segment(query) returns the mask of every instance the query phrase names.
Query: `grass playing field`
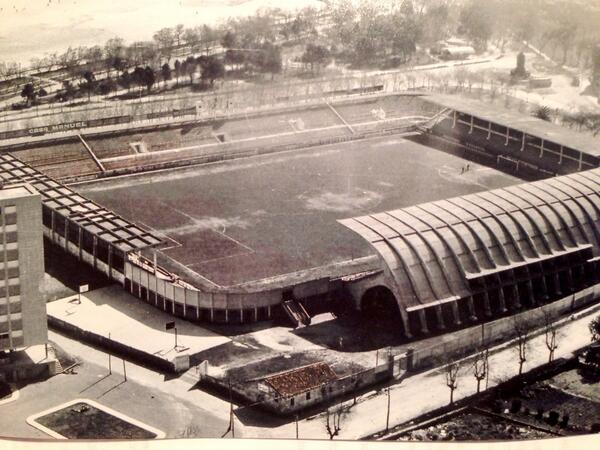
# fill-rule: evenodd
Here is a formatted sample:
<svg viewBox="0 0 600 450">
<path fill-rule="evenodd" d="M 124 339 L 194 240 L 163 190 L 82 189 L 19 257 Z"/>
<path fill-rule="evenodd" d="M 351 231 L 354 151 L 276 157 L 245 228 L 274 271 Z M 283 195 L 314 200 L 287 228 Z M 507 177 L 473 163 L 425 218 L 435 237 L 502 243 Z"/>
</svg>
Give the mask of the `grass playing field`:
<svg viewBox="0 0 600 450">
<path fill-rule="evenodd" d="M 315 149 L 263 156 L 177 170 L 131 176 L 76 186 L 77 190 L 127 218 L 152 228 L 170 238 L 165 254 L 218 284 L 231 285 L 371 254 L 373 250 L 358 236 L 337 223 L 337 219 L 377 212 L 518 183 L 518 179 L 494 170 L 471 163 L 468 171 L 460 173 L 469 163 L 459 158 L 397 137 L 390 136 L 321 147 Z"/>
</svg>

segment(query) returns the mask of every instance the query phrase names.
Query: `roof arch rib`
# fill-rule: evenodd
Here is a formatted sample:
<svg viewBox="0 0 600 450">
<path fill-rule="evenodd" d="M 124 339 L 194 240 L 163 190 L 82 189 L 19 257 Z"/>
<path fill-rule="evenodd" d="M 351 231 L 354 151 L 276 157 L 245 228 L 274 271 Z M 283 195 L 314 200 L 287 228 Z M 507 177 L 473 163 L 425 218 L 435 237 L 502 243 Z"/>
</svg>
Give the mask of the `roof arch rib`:
<svg viewBox="0 0 600 450">
<path fill-rule="evenodd" d="M 477 271 L 477 273 L 481 273 L 482 270 L 474 254 L 466 242 L 461 233 L 456 230 L 455 226 L 430 210 L 425 209 L 422 205 L 417 205 L 416 208 L 430 215 L 442 223 L 452 232 L 466 252 Z M 463 275 L 466 276 L 467 272 L 458 255 L 447 240 L 435 227 L 431 227 L 432 231 L 435 232 L 444 243 L 451 253 L 456 263 L 457 267 L 459 267 Z M 427 223 L 422 219 L 418 218 L 423 223 Z"/>
<path fill-rule="evenodd" d="M 592 171 L 578 172 L 572 175 L 578 175 L 583 178 L 587 179 L 587 180 L 592 182 L 599 186 L 600 186 L 600 178 L 595 172 L 597 171 L 590 170 Z"/>
<path fill-rule="evenodd" d="M 390 215 L 412 229 L 428 247 L 434 256 L 450 293 L 454 296 L 456 296 L 447 272 L 444 267 L 442 259 L 434 245 L 424 236 L 424 234 L 415 227 L 409 224 L 408 222 L 401 219 L 393 212 L 386 212 L 386 214 Z M 449 247 L 447 242 L 444 238 L 440 236 L 439 231 L 427 224 L 432 232 L 433 231 L 443 244 L 449 248 L 450 253 L 454 256 L 453 260 L 459 272 L 463 277 L 465 273 L 463 268 L 456 256 L 453 249 Z M 410 213 L 408 210 L 404 210 L 405 213 L 422 222 L 419 218 Z"/>
<path fill-rule="evenodd" d="M 572 243 L 572 247 L 578 247 L 577 241 L 570 226 L 569 226 L 564 218 L 556 209 L 556 208 L 551 201 L 545 201 L 543 198 L 531 191 L 531 187 L 537 187 L 537 183 L 534 183 L 530 185 L 522 185 L 521 187 L 524 191 L 540 200 L 540 201 L 545 202 L 545 204 L 554 214 L 557 218 L 561 224 Z M 552 195 L 543 190 L 538 187 L 543 192 L 549 195 Z M 556 196 L 552 196 L 556 199 L 560 202 L 560 201 Z M 568 208 L 564 208 L 569 212 L 571 212 Z M 577 223 L 576 219 L 574 223 Z"/>
<path fill-rule="evenodd" d="M 534 257 L 539 258 L 540 255 L 531 237 L 523 225 L 518 219 L 499 203 L 497 203 L 496 206 L 504 211 L 507 216 L 511 218 L 511 219 L 515 225 L 523 234 L 531 250 Z M 495 191 L 489 191 L 485 194 L 492 195 L 506 201 L 514 206 L 514 203 L 510 202 L 504 198 L 499 196 Z M 523 254 L 524 260 L 528 259 Z"/>
<path fill-rule="evenodd" d="M 407 263 L 401 251 L 388 238 L 384 236 L 372 227 L 366 224 L 358 218 L 352 220 L 354 220 L 360 224 L 364 227 L 369 229 L 373 232 L 377 234 L 390 248 L 396 257 L 402 265 L 407 275 L 414 297 L 419 303 L 423 303 L 421 299 L 417 288 L 416 287 L 416 282 L 408 264 Z"/>
<path fill-rule="evenodd" d="M 524 261 L 526 260 L 520 248 L 513 235 L 507 227 L 505 223 L 492 211 L 488 208 L 474 202 L 469 198 L 471 196 L 466 196 L 462 199 L 473 205 L 480 208 L 492 217 L 498 224 L 502 230 L 508 237 L 520 258 Z M 499 244 L 503 249 L 503 250 L 506 255 L 507 253 L 503 246 L 498 237 L 496 237 Z M 472 194 L 476 197 L 485 201 L 485 198 L 480 196 L 476 194 Z M 507 257 L 510 264 L 510 259 Z"/>
<path fill-rule="evenodd" d="M 423 258 L 423 255 L 415 247 L 413 243 L 408 239 L 388 224 L 382 221 L 373 215 L 371 218 L 379 222 L 390 229 L 394 232 L 405 242 L 419 262 L 420 266 L 421 266 L 426 279 L 430 290 L 433 295 L 434 299 L 440 300 L 443 296 L 436 292 L 435 283 L 434 283 L 432 274 L 431 274 L 427 265 Z"/>
<path fill-rule="evenodd" d="M 591 242 L 583 224 L 577 215 L 573 210 L 572 207 L 567 204 L 567 202 L 562 199 L 550 190 L 548 188 L 551 186 L 547 185 L 536 184 L 535 188 L 540 190 L 546 194 L 551 196 L 557 200 L 569 214 L 580 231 L 583 237 L 586 242 Z M 556 187 L 557 186 L 552 185 L 551 188 L 560 192 L 564 195 L 567 195 L 569 198 L 571 200 L 581 208 L 581 205 L 576 202 L 572 196 L 568 194 Z M 572 233 L 571 234 L 572 238 L 575 246 L 578 246 L 577 242 Z M 568 226 L 563 218 L 563 223 L 566 228 Z M 587 211 L 583 211 L 585 216 L 586 212 Z M 555 211 L 556 215 L 558 213 Z"/>
<path fill-rule="evenodd" d="M 537 232 L 548 254 L 553 254 L 552 248 L 543 231 L 537 222 L 526 209 L 523 208 L 516 203 L 505 196 L 503 196 L 502 199 L 511 204 L 521 212 L 525 216 L 532 226 Z M 499 192 L 491 191 L 495 195 L 500 197 Z"/>
<path fill-rule="evenodd" d="M 509 192 L 513 195 L 531 206 L 543 219 L 545 221 L 556 240 L 557 244 L 562 251 L 566 251 L 566 247 L 558 232 L 558 231 L 546 213 L 543 212 L 540 207 L 531 201 L 521 195 L 514 192 L 513 193 L 514 189 L 512 190 L 505 189 L 505 191 Z M 523 189 L 523 186 L 518 186 L 522 189 Z"/>
<path fill-rule="evenodd" d="M 475 240 L 479 243 L 480 247 L 485 255 L 492 268 L 492 269 L 496 269 L 498 266 L 495 261 L 488 248 L 479 234 L 471 225 L 469 222 L 461 218 L 450 210 L 442 206 L 441 202 L 436 202 L 432 204 L 459 220 L 461 224 L 465 226 L 471 233 Z M 473 252 L 471 251 L 472 256 L 476 260 Z M 473 216 L 466 209 L 465 211 L 470 215 Z M 461 235 L 461 239 L 465 240 Z M 459 235 L 461 234 L 457 232 Z"/>
<path fill-rule="evenodd" d="M 594 209 L 599 221 L 600 219 L 600 208 L 590 197 L 585 195 L 576 185 L 575 183 L 567 184 L 559 178 L 556 178 L 553 187 L 558 190 L 567 193 L 565 190 L 560 188 L 555 185 L 561 184 L 576 191 L 580 196 L 579 197 L 571 196 L 572 200 L 580 207 L 582 211 L 586 216 L 589 222 L 590 226 L 594 232 L 596 239 L 597 243 L 600 244 L 600 230 L 594 226 L 595 222 L 588 209 L 584 207 L 581 203 L 580 199 L 584 199 Z M 595 194 L 600 200 L 600 195 Z"/>
<path fill-rule="evenodd" d="M 455 202 L 454 199 L 448 199 L 446 201 L 468 213 L 485 228 L 488 233 L 490 237 L 497 245 L 499 250 L 506 262 L 505 266 L 511 264 L 511 261 L 502 243 L 496 234 L 486 222 L 480 217 L 474 214 Z M 489 252 L 489 249 L 485 243 L 482 244 Z M 465 201 L 465 196 L 461 198 Z"/>
</svg>

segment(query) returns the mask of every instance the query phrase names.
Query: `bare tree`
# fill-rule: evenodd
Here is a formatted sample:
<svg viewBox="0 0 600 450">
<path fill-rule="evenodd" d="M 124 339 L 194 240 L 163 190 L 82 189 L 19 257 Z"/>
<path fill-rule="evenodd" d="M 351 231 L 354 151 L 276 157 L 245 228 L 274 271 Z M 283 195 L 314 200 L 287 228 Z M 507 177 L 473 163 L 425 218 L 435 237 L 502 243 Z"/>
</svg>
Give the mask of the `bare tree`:
<svg viewBox="0 0 600 450">
<path fill-rule="evenodd" d="M 477 354 L 473 364 L 473 375 L 477 382 L 477 393 L 481 392 L 480 391 L 480 387 L 481 383 L 486 377 L 488 373 L 489 367 L 489 352 L 487 348 Z"/>
<path fill-rule="evenodd" d="M 357 393 L 360 382 L 360 378 L 358 376 L 354 375 L 352 379 L 353 383 L 352 383 L 353 403 L 353 405 L 356 405 L 357 401 Z"/>
<path fill-rule="evenodd" d="M 200 427 L 196 425 L 190 424 L 184 429 L 178 432 L 177 438 L 196 438 L 200 436 L 201 436 L 201 431 L 202 431 Z"/>
<path fill-rule="evenodd" d="M 458 377 L 460 368 L 460 364 L 457 362 L 451 362 L 444 367 L 445 372 L 446 384 L 450 390 L 450 404 L 454 404 L 454 392 L 458 386 Z"/>
<path fill-rule="evenodd" d="M 326 413 L 326 430 L 329 436 L 329 440 L 333 440 L 335 436 L 337 436 L 341 430 L 341 422 L 343 414 L 343 409 L 341 406 L 336 409 L 331 413 L 329 408 L 327 408 Z"/>
<path fill-rule="evenodd" d="M 521 376 L 524 364 L 527 360 L 527 353 L 529 348 L 528 335 L 528 331 L 526 325 L 516 317 L 513 320 L 513 330 L 516 337 L 517 350 L 518 354 L 519 364 L 519 370 L 518 374 Z"/>
<path fill-rule="evenodd" d="M 558 335 L 558 331 L 555 322 L 556 318 L 554 314 L 542 306 L 541 311 L 544 321 L 545 339 L 545 343 L 547 348 L 549 352 L 549 357 L 548 362 L 552 362 L 554 359 L 554 355 L 555 351 L 558 347 L 557 339 Z"/>
</svg>

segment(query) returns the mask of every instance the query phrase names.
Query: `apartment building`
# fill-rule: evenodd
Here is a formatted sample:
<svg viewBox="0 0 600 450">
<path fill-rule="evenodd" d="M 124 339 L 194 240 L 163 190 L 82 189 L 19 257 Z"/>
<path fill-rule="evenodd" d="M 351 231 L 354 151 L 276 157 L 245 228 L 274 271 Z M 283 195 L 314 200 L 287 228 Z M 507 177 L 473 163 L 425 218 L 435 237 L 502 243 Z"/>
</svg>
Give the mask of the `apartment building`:
<svg viewBox="0 0 600 450">
<path fill-rule="evenodd" d="M 47 332 L 46 309 L 40 290 L 40 285 L 44 272 L 41 196 L 28 184 L 12 184 L 10 185 L 0 185 L 0 353 L 9 350 L 17 350 L 47 342 Z"/>
</svg>

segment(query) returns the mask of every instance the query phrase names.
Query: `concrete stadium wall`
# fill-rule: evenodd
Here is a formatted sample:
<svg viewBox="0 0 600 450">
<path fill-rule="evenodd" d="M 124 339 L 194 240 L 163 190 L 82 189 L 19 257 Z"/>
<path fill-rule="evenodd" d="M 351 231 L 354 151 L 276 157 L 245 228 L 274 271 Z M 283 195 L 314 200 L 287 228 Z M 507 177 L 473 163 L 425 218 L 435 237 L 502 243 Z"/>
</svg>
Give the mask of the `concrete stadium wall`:
<svg viewBox="0 0 600 450">
<path fill-rule="evenodd" d="M 271 319 L 282 302 L 284 292 L 291 291 L 294 297 L 300 299 L 329 294 L 332 288 L 332 283 L 328 277 L 290 284 L 282 287 L 258 289 L 245 292 L 241 290 L 236 291 L 228 288 L 212 287 L 206 287 L 202 289 L 188 288 L 156 275 L 151 271 L 130 262 L 126 262 L 125 266 L 124 283 L 125 289 L 133 295 L 164 311 L 189 320 L 219 323 L 245 323 Z"/>
<path fill-rule="evenodd" d="M 203 291 L 175 284 L 127 261 L 125 268 L 125 289 L 135 296 L 169 313 L 194 321 L 202 321 L 222 323 L 242 323 L 268 319 L 272 317 L 272 307 L 281 304 L 283 289 L 267 290 L 262 292 L 236 293 L 227 292 L 223 290 Z"/>
<path fill-rule="evenodd" d="M 529 330 L 533 330 L 545 324 L 544 313 L 554 318 L 566 315 L 593 303 L 597 302 L 600 298 L 600 283 L 590 287 L 556 301 L 540 307 L 502 318 L 473 327 L 457 331 L 453 333 L 440 338 L 442 342 L 430 347 L 409 352 L 407 356 L 407 365 L 411 371 L 421 370 L 433 367 L 455 359 L 475 353 L 485 347 L 491 347 L 512 338 L 516 337 L 515 321 Z"/>
</svg>

